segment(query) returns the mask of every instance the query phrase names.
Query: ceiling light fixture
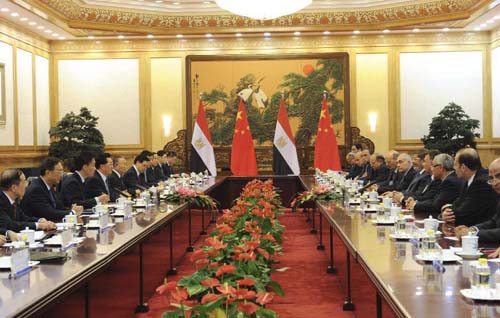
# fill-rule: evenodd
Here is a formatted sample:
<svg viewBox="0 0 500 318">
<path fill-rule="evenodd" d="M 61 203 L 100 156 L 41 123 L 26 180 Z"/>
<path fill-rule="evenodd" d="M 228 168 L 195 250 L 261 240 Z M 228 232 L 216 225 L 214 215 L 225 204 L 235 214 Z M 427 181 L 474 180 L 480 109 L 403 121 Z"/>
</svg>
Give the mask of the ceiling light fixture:
<svg viewBox="0 0 500 318">
<path fill-rule="evenodd" d="M 33 21 L 32 21 L 28 23 L 29 25 L 33 26 L 37 25 L 37 23 Z"/>
<path fill-rule="evenodd" d="M 325 35 L 329 35 L 330 33 L 330 31 L 324 31 L 323 34 Z"/>
<path fill-rule="evenodd" d="M 3 12 L 8 12 L 11 11 L 7 8 L 1 8 L 0 11 Z"/>
<path fill-rule="evenodd" d="M 360 31 L 358 30 L 354 30 L 353 33 L 356 34 L 360 34 Z"/>
<path fill-rule="evenodd" d="M 384 32 L 382 33 L 390 33 L 390 30 L 386 29 L 382 31 Z"/>
<path fill-rule="evenodd" d="M 493 24 L 495 22 L 494 19 L 491 19 L 486 22 L 489 24 Z"/>
<path fill-rule="evenodd" d="M 180 3 L 178 2 L 174 2 L 171 4 L 176 5 L 180 5 Z"/>
<path fill-rule="evenodd" d="M 475 31 L 480 31 L 481 29 L 479 27 L 475 27 L 474 30 Z"/>
<path fill-rule="evenodd" d="M 24 21 L 23 22 L 28 20 L 28 18 L 24 17 L 20 18 L 20 21 Z"/>
<path fill-rule="evenodd" d="M 52 36 L 57 37 L 60 35 L 56 33 L 53 33 Z"/>
<path fill-rule="evenodd" d="M 45 28 L 45 27 L 41 25 L 36 28 L 41 30 Z"/>
<path fill-rule="evenodd" d="M 47 33 L 51 33 L 53 32 L 49 29 L 48 29 L 43 32 Z"/>
<path fill-rule="evenodd" d="M 183 38 L 183 35 L 181 34 L 177 34 L 176 37 L 179 38 Z"/>
<path fill-rule="evenodd" d="M 270 37 L 271 35 L 271 33 L 269 32 L 265 32 L 262 34 L 266 37 Z"/>
<path fill-rule="evenodd" d="M 294 34 L 296 36 L 300 36 L 301 34 L 301 32 L 297 31 L 295 31 Z"/>
<path fill-rule="evenodd" d="M 237 37 L 241 37 L 242 35 L 242 33 L 236 33 L 235 36 Z"/>
<path fill-rule="evenodd" d="M 60 35 L 59 40 L 64 40 L 67 38 L 63 36 L 61 36 Z"/>
<path fill-rule="evenodd" d="M 124 39 L 124 36 L 122 35 L 118 35 L 117 38 L 120 39 Z"/>
<path fill-rule="evenodd" d="M 205 33 L 205 37 L 210 38 L 212 37 L 212 34 L 211 33 L 207 33 L 206 35 Z"/>
<path fill-rule="evenodd" d="M 413 32 L 420 32 L 420 29 L 416 28 L 415 29 L 414 27 Z"/>
<path fill-rule="evenodd" d="M 88 39 L 94 39 L 95 37 L 91 35 L 90 36 L 89 34 Z"/>
<path fill-rule="evenodd" d="M 275 19 L 276 18 L 292 14 L 303 9 L 311 4 L 313 0 L 286 0 L 286 6 L 282 0 L 255 0 L 251 1 L 245 0 L 214 0 L 221 9 L 231 12 L 236 15 L 244 16 L 252 19 L 263 20 Z"/>
<path fill-rule="evenodd" d="M 444 30 L 442 31 L 446 32 L 450 31 L 450 29 L 446 27 L 442 29 Z"/>
<path fill-rule="evenodd" d="M 154 35 L 150 34 L 149 35 L 148 33 L 147 38 L 154 38 Z"/>
<path fill-rule="evenodd" d="M 488 24 L 482 23 L 480 26 L 480 27 L 485 28 L 487 25 Z"/>
<path fill-rule="evenodd" d="M 20 15 L 16 12 L 14 12 L 10 14 L 12 17 L 16 17 Z"/>
<path fill-rule="evenodd" d="M 494 18 L 494 20 L 500 20 L 500 15 L 496 15 Z"/>
</svg>

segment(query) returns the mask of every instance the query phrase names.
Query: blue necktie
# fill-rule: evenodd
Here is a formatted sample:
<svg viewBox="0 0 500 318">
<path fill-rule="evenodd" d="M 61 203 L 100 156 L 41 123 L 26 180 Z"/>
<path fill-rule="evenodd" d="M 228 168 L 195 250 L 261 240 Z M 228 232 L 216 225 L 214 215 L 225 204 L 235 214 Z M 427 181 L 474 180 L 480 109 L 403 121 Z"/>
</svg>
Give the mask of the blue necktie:
<svg viewBox="0 0 500 318">
<path fill-rule="evenodd" d="M 56 208 L 56 203 L 55 196 L 52 189 L 49 190 L 49 195 L 53 208 Z"/>
</svg>

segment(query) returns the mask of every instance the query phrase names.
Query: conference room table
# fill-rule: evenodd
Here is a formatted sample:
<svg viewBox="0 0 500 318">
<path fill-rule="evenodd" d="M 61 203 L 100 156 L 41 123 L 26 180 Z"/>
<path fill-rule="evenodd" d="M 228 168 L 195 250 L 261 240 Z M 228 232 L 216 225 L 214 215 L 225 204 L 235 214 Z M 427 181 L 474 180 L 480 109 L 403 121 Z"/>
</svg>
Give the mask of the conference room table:
<svg viewBox="0 0 500 318">
<path fill-rule="evenodd" d="M 345 273 L 336 272 L 340 275 L 345 275 L 347 280 L 346 302 L 344 306 L 345 310 L 354 309 L 351 297 L 351 266 L 350 262 L 351 258 L 359 263 L 377 289 L 377 318 L 382 316 L 381 297 L 385 300 L 398 317 L 500 317 L 500 302 L 479 302 L 467 299 L 461 295 L 460 289 L 470 288 L 471 261 L 463 261 L 463 263 L 444 263 L 445 273 L 439 273 L 431 263 L 420 262 L 415 259 L 418 249 L 410 241 L 395 241 L 389 237 L 392 226 L 377 225 L 372 222 L 372 214 L 363 215 L 355 210 L 355 207 L 346 208 L 342 202 L 317 202 L 312 220 L 319 219 L 319 223 L 326 221 L 331 229 L 330 235 L 335 232 L 345 246 L 348 254 L 346 260 L 347 265 Z M 313 176 L 301 176 L 304 188 L 311 189 L 316 183 Z M 459 242 L 442 238 L 438 242 L 444 249 L 453 246 L 460 247 Z M 320 246 L 323 245 L 322 225 L 314 222 L 312 232 L 320 231 Z M 330 245 L 331 262 L 328 271 L 335 272 L 333 245 Z M 491 273 L 495 271 L 500 263 L 489 263 Z M 415 216 L 417 220 L 429 217 L 424 213 Z M 344 255 L 335 255 L 335 259 L 338 259 Z"/>
</svg>

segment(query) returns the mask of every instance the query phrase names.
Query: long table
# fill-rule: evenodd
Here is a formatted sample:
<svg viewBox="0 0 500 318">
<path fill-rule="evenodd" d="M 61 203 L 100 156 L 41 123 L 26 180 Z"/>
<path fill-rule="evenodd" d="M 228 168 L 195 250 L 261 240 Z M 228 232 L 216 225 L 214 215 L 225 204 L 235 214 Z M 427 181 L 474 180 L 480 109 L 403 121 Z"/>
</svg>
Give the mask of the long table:
<svg viewBox="0 0 500 318">
<path fill-rule="evenodd" d="M 469 277 L 471 273 L 471 261 L 465 261 L 461 264 L 455 263 L 445 264 L 445 273 L 438 273 L 432 265 L 418 262 L 414 259 L 419 250 L 408 242 L 393 241 L 389 238 L 390 226 L 375 226 L 368 217 L 363 217 L 358 213 L 346 208 L 338 202 L 317 202 L 320 220 L 324 218 L 342 241 L 347 251 L 363 268 L 377 288 L 377 317 L 382 316 L 380 296 L 384 298 L 398 317 L 500 317 L 500 306 L 496 303 L 480 303 L 465 299 L 460 293 L 460 289 L 470 288 Z M 344 306 L 345 310 L 354 309 L 354 305 L 351 301 L 350 288 L 350 258 L 348 254 L 347 259 L 347 272 L 348 286 L 346 302 Z M 315 185 L 314 177 L 301 177 L 304 187 L 309 190 Z M 459 246 L 459 243 L 442 239 L 438 242 L 445 248 L 452 246 Z M 332 248 L 331 253 L 332 258 L 329 270 L 334 267 Z M 493 271 L 498 268 L 494 264 L 489 264 Z M 421 219 L 428 216 L 420 215 Z"/>
</svg>

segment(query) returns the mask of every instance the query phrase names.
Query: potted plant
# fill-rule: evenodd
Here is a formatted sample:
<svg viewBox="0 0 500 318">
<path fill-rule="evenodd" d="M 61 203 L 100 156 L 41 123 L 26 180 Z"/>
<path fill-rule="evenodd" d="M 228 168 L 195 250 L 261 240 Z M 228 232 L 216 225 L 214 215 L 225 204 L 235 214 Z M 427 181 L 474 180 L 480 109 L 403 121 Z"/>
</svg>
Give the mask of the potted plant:
<svg viewBox="0 0 500 318">
<path fill-rule="evenodd" d="M 86 150 L 92 151 L 96 153 L 104 151 L 104 141 L 102 133 L 97 129 L 98 117 L 93 116 L 88 108 L 82 107 L 79 114 L 72 112 L 67 113 L 56 125 L 49 130 L 51 141 L 49 149 L 49 156 L 53 156 L 62 159 L 66 170 L 74 170 L 74 159 L 78 156 L 81 151 Z"/>
<path fill-rule="evenodd" d="M 442 109 L 429 125 L 429 134 L 425 136 L 421 139 L 426 149 L 436 149 L 443 153 L 454 154 L 459 150 L 466 147 L 476 147 L 475 138 L 481 136 L 474 131 L 479 128 L 479 121 L 475 119 L 471 119 L 464 111 L 462 107 L 452 102 L 451 102 Z"/>
</svg>

